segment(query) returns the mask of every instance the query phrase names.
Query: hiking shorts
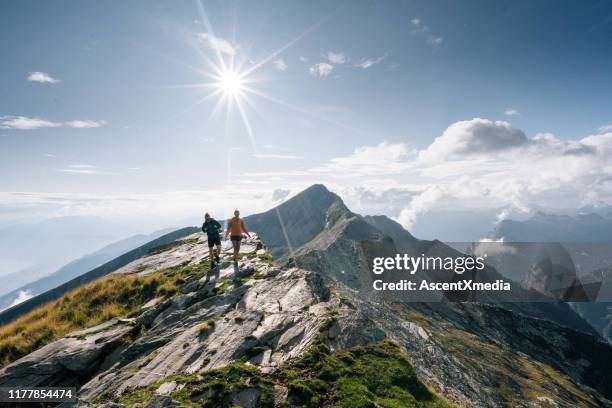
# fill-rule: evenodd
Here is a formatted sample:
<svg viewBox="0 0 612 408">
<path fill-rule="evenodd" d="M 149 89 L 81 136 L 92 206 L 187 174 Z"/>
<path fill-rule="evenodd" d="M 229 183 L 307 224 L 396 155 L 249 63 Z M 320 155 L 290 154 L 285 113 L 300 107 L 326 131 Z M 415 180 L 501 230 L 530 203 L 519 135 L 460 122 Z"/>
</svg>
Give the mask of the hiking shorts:
<svg viewBox="0 0 612 408">
<path fill-rule="evenodd" d="M 236 241 L 240 242 L 243 238 L 242 235 L 231 235 L 230 237 L 231 241 Z"/>
<path fill-rule="evenodd" d="M 220 236 L 216 235 L 218 236 L 212 237 L 208 237 L 208 244 L 209 248 L 211 248 L 215 245 L 219 246 L 221 245 Z"/>
</svg>

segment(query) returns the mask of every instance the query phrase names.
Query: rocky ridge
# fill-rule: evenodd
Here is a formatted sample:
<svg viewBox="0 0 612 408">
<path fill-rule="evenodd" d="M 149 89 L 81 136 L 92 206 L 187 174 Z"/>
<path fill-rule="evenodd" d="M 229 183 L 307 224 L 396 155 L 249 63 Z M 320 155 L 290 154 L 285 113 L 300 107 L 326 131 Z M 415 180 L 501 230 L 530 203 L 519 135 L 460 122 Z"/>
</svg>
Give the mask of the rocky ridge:
<svg viewBox="0 0 612 408">
<path fill-rule="evenodd" d="M 382 365 L 378 378 L 388 372 L 405 373 L 383 388 L 411 385 L 410 391 L 394 388 L 392 397 L 371 389 L 360 391 L 370 406 L 413 406 L 414 397 L 424 406 L 445 407 L 449 405 L 418 384 L 423 383 L 454 405 L 474 407 L 507 406 L 530 407 L 536 406 L 585 407 L 611 406 L 612 389 L 610 368 L 605 364 L 612 359 L 612 348 L 593 335 L 506 308 L 474 302 L 454 303 L 414 303 L 390 300 L 359 289 L 368 282 L 361 272 L 372 251 L 395 251 L 393 239 L 348 210 L 338 197 L 328 192 L 318 200 L 329 204 L 325 209 L 311 207 L 313 219 L 303 218 L 293 243 L 277 250 L 282 262 L 275 263 L 259 237 L 245 240 L 238 267 L 225 260 L 217 267 L 209 271 L 207 242 L 200 234 L 189 235 L 158 248 L 114 271 L 115 275 L 140 276 L 182 274 L 174 294 L 150 299 L 134 314 L 73 333 L 43 347 L 0 370 L 0 386 L 73 385 L 79 387 L 80 406 L 295 406 L 333 406 L 349 399 L 343 386 L 363 374 L 368 365 L 400 362 L 392 368 Z M 260 229 L 278 216 L 272 211 L 267 218 L 260 218 Z M 298 211 L 287 201 L 280 217 Z M 280 231 L 281 225 L 273 225 L 261 237 Z M 390 405 L 389 398 L 403 394 L 401 402 Z M 224 242 L 225 259 L 229 259 L 229 242 Z M 301 196 L 299 209 L 305 202 L 317 202 Z M 326 193 L 319 186 L 310 192 Z"/>
</svg>

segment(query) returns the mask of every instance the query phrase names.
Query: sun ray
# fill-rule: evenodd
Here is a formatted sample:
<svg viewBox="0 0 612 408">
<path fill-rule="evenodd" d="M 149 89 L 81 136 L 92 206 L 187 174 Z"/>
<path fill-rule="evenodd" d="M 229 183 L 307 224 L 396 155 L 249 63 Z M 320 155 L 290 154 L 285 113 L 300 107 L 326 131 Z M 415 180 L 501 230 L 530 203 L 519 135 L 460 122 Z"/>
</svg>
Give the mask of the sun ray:
<svg viewBox="0 0 612 408">
<path fill-rule="evenodd" d="M 251 67 L 245 70 L 244 74 L 247 75 L 257 70 L 275 58 L 280 54 L 285 51 L 301 39 L 315 31 L 320 26 L 331 17 L 335 13 L 331 13 L 318 22 L 314 24 L 307 29 L 303 32 L 278 49 L 262 59 L 262 60 L 256 63 Z"/>
<path fill-rule="evenodd" d="M 218 90 L 215 91 L 206 95 L 187 107 L 181 111 L 175 114 L 173 117 L 176 118 L 186 113 L 208 100 L 211 99 L 219 94 L 221 92 Z"/>
<path fill-rule="evenodd" d="M 249 137 L 252 146 L 254 151 L 257 152 L 257 147 L 255 142 L 255 138 L 251 127 L 250 122 L 245 112 L 240 99 L 235 99 L 235 101 L 241 116 Z"/>
<path fill-rule="evenodd" d="M 200 1 L 195 1 L 201 18 L 206 30 L 206 32 L 214 38 L 216 37 L 205 10 L 202 0 L 198 0 Z M 222 67 L 223 72 L 228 70 L 224 59 L 222 55 L 221 51 L 218 46 L 212 46 L 215 52 L 218 60 L 219 66 Z"/>
<path fill-rule="evenodd" d="M 365 133 L 357 129 L 350 126 L 334 120 L 325 117 L 317 114 L 308 110 L 294 105 L 249 87 L 244 87 L 245 92 L 251 93 L 276 104 L 306 115 L 319 120 L 327 122 L 334 125 L 345 129 L 361 135 L 365 135 Z"/>
</svg>

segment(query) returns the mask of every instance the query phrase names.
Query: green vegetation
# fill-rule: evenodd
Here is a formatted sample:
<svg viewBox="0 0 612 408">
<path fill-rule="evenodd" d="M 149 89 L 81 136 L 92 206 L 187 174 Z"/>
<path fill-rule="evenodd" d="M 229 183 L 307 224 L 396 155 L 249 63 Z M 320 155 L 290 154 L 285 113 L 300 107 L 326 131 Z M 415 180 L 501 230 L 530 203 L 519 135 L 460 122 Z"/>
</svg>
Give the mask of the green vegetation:
<svg viewBox="0 0 612 408">
<path fill-rule="evenodd" d="M 566 375 L 546 364 L 509 348 L 504 348 L 489 339 L 477 337 L 467 332 L 453 328 L 445 329 L 444 334 L 438 337 L 444 344 L 449 353 L 462 362 L 469 371 L 486 377 L 498 390 L 499 395 L 506 405 L 514 406 L 523 401 L 532 401 L 543 397 L 557 400 L 561 399 L 569 406 L 596 406 L 597 404 L 588 393 L 581 389 Z"/>
<path fill-rule="evenodd" d="M 431 392 L 416 376 L 415 372 L 400 350 L 394 343 L 387 341 L 368 346 L 359 346 L 332 354 L 322 341 L 317 341 L 303 358 L 271 375 L 262 374 L 257 368 L 238 361 L 220 369 L 212 370 L 193 376 L 171 376 L 145 388 L 130 390 L 117 400 L 127 406 L 143 406 L 153 396 L 156 389 L 165 382 L 174 381 L 185 384 L 183 388 L 172 393 L 170 397 L 187 407 L 233 407 L 232 396 L 244 389 L 256 390 L 260 393 L 259 406 L 264 408 L 273 406 L 273 387 L 278 384 L 288 388 L 291 402 L 306 407 L 373 408 L 448 408 L 452 406 Z"/>
<path fill-rule="evenodd" d="M 261 254 L 257 254 L 256 252 L 253 252 L 249 253 L 241 254 L 242 259 L 243 258 L 250 259 L 255 259 L 259 260 L 268 265 L 273 265 L 274 263 L 272 255 L 266 252 L 267 253 Z"/>
<path fill-rule="evenodd" d="M 398 347 L 390 341 L 385 341 L 369 346 L 359 346 L 332 354 L 327 347 L 319 340 L 303 358 L 288 369 L 282 371 L 280 375 L 285 378 L 291 394 L 299 398 L 307 407 L 330 406 L 345 408 L 373 408 L 377 406 L 386 408 L 415 407 L 450 407 L 450 405 L 432 393 L 417 377 L 415 372 Z"/>
<path fill-rule="evenodd" d="M 198 278 L 206 274 L 208 267 L 205 263 L 170 269 L 166 271 L 143 276 L 133 275 L 109 275 L 67 293 L 58 299 L 34 310 L 0 328 L 0 368 L 37 349 L 74 331 L 94 326 L 114 317 L 131 316 L 138 312 L 141 306 L 150 300 L 158 297 L 167 298 L 176 293 L 177 287 L 188 279 Z"/>
<path fill-rule="evenodd" d="M 165 382 L 174 381 L 185 384 L 185 387 L 172 393 L 171 397 L 185 407 L 232 407 L 231 395 L 246 389 L 259 391 L 259 407 L 266 408 L 273 408 L 273 387 L 274 383 L 271 378 L 265 376 L 255 367 L 247 365 L 241 362 L 235 362 L 220 369 L 210 370 L 200 375 L 186 376 L 171 376 L 150 386 L 133 390 L 123 394 L 117 401 L 127 406 L 143 406 L 151 397 L 159 386 Z"/>
<path fill-rule="evenodd" d="M 200 335 L 203 335 L 209 333 L 213 330 L 214 330 L 215 324 L 215 323 L 214 319 L 209 319 L 199 325 L 198 328 Z"/>
</svg>

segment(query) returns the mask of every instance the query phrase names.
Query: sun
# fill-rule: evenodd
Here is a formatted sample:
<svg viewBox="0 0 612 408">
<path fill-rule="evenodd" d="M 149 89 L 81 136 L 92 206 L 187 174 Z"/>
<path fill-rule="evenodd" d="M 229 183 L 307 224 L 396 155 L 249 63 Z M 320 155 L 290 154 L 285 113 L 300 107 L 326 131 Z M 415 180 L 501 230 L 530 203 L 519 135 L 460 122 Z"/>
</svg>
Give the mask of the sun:
<svg viewBox="0 0 612 408">
<path fill-rule="evenodd" d="M 246 82 L 242 75 L 238 72 L 230 70 L 226 70 L 225 72 L 221 73 L 216 84 L 219 91 L 223 92 L 226 96 L 236 98 L 240 98 L 244 94 L 245 90 L 245 84 Z"/>
</svg>

